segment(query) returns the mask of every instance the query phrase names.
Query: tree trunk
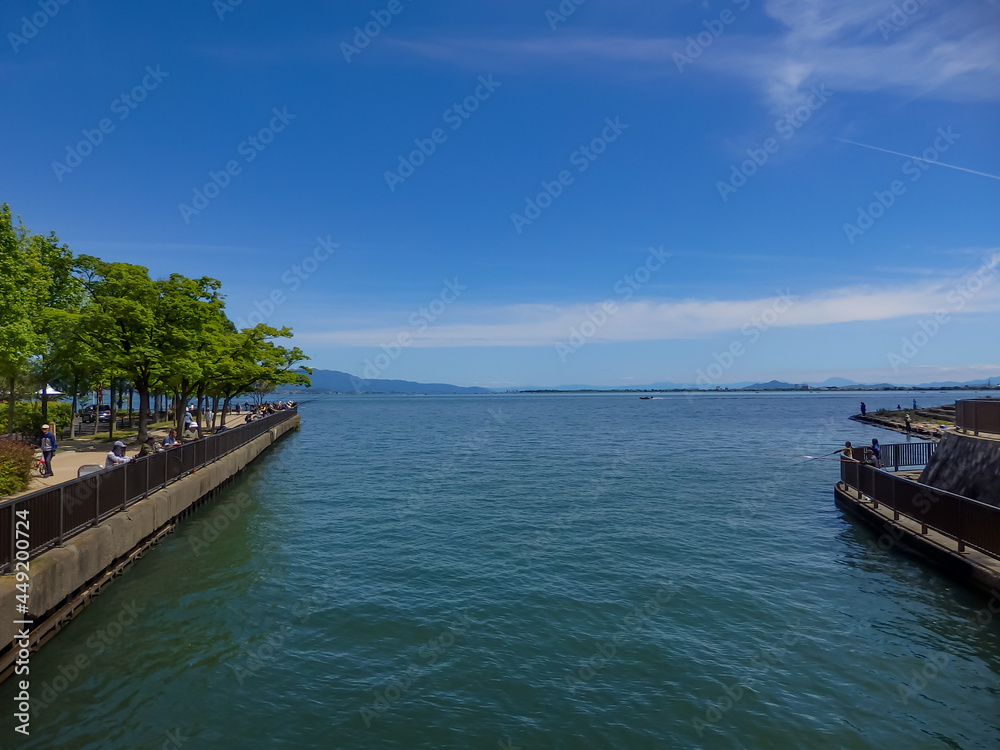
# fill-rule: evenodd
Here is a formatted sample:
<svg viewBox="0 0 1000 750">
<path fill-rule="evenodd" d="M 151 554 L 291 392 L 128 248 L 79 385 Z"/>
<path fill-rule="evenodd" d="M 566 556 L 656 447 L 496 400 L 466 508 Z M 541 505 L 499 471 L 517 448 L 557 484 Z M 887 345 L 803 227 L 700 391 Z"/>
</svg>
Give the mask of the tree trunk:
<svg viewBox="0 0 1000 750">
<path fill-rule="evenodd" d="M 198 429 L 197 433 L 199 438 L 202 436 L 202 432 L 205 427 L 204 414 L 204 405 L 207 405 L 207 400 L 203 391 L 199 390 L 197 394 L 197 401 L 196 405 L 197 409 L 197 418 Z"/>
<path fill-rule="evenodd" d="M 76 417 L 78 406 L 78 393 L 79 385 L 78 378 L 74 378 L 73 383 L 73 393 L 71 410 L 69 435 L 70 439 L 75 437 L 75 431 Z"/>
<path fill-rule="evenodd" d="M 115 381 L 113 377 L 109 384 L 109 407 L 110 411 L 109 422 L 109 441 L 113 440 L 114 430 L 114 425 L 116 413 L 115 402 Z M 95 415 L 95 438 L 99 425 L 99 407 L 98 411 Z"/>
<path fill-rule="evenodd" d="M 139 427 L 138 442 L 144 443 L 148 435 L 148 423 L 149 401 L 150 397 L 149 388 L 143 384 L 138 384 L 137 388 L 139 395 Z M 130 409 L 131 407 L 131 398 L 130 400 Z"/>
</svg>

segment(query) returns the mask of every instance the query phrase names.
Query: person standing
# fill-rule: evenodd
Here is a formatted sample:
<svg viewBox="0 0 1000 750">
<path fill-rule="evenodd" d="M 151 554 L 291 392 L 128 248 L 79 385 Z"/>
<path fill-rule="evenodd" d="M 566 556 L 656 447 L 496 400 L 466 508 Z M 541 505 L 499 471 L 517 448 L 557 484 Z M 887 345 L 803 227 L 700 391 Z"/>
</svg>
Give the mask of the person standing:
<svg viewBox="0 0 1000 750">
<path fill-rule="evenodd" d="M 53 474 L 51 463 L 52 459 L 57 448 L 57 442 L 54 433 L 50 431 L 50 424 L 42 424 L 42 434 L 40 440 L 40 446 L 45 464 L 46 468 L 46 477 L 51 477 Z"/>
<path fill-rule="evenodd" d="M 914 411 L 918 409 L 917 403 L 915 397 L 912 402 L 912 407 Z"/>
<path fill-rule="evenodd" d="M 877 468 L 881 468 L 881 448 L 877 439 L 873 438 L 870 450 L 874 459 L 872 463 Z"/>
<path fill-rule="evenodd" d="M 905 419 L 906 431 L 909 436 L 911 429 L 911 418 L 908 412 L 905 415 Z"/>
<path fill-rule="evenodd" d="M 850 441 L 846 441 L 844 448 L 838 450 L 837 452 L 841 454 L 841 460 L 848 461 L 854 461 L 852 445 Z"/>
<path fill-rule="evenodd" d="M 866 416 L 866 404 L 863 402 L 861 402 L 860 407 L 860 412 L 862 416 Z"/>
</svg>

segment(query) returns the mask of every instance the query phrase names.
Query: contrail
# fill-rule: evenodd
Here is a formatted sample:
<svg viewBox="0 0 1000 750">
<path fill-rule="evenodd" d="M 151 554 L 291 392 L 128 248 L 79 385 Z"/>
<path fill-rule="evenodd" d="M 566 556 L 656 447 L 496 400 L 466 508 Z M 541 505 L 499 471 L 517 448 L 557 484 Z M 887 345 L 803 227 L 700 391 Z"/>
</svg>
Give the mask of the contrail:
<svg viewBox="0 0 1000 750">
<path fill-rule="evenodd" d="M 1000 181 L 1000 176 L 977 171 L 958 166 L 930 160 L 915 156 L 897 152 L 886 149 L 839 138 L 834 139 L 838 141 L 904 157 L 937 165 L 947 167 L 966 172 L 995 179 Z"/>
</svg>

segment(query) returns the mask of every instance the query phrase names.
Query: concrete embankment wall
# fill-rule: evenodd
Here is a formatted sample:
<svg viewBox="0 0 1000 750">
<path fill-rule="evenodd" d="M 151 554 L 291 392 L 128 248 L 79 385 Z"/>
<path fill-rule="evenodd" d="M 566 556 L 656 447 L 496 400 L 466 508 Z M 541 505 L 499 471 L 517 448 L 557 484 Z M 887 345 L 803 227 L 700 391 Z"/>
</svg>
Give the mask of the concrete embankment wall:
<svg viewBox="0 0 1000 750">
<path fill-rule="evenodd" d="M 285 433 L 299 426 L 300 418 L 296 415 L 279 424 L 246 445 L 137 502 L 93 527 L 67 540 L 62 546 L 49 550 L 30 562 L 29 612 L 25 617 L 38 624 L 57 608 L 76 596 L 108 568 L 173 521 L 187 509 L 241 471 Z M 18 593 L 14 577 L 9 575 L 0 579 L 0 654 L 13 642 L 17 629 L 13 622 Z"/>
<path fill-rule="evenodd" d="M 1000 507 L 1000 440 L 992 440 L 956 433 L 948 433 L 943 438 L 920 478 L 921 483 Z"/>
</svg>

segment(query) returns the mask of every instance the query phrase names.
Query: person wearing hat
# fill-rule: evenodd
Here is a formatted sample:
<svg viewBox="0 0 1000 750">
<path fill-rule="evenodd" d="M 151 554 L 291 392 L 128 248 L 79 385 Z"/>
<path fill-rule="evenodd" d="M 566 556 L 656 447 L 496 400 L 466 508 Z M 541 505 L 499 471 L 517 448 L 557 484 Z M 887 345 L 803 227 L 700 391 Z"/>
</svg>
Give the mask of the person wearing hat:
<svg viewBox="0 0 1000 750">
<path fill-rule="evenodd" d="M 49 424 L 42 424 L 42 434 L 40 440 L 40 446 L 45 464 L 46 468 L 46 477 L 52 477 L 53 473 L 51 465 L 52 458 L 57 448 L 57 444 L 55 436 L 50 430 Z"/>
<path fill-rule="evenodd" d="M 157 444 L 154 436 L 148 436 L 145 442 L 141 447 L 137 457 L 138 458 L 164 451 L 163 447 Z"/>
<path fill-rule="evenodd" d="M 107 454 L 105 468 L 109 468 L 117 465 L 132 462 L 132 458 L 125 456 L 125 451 L 126 447 L 125 443 L 119 440 L 115 442 L 111 451 Z"/>
</svg>

